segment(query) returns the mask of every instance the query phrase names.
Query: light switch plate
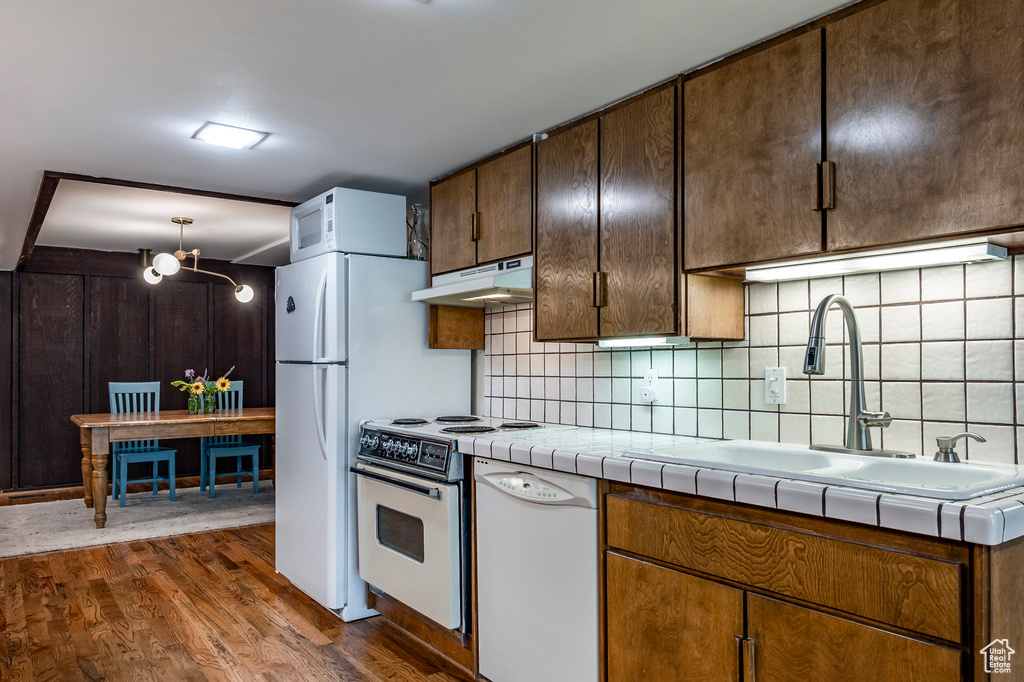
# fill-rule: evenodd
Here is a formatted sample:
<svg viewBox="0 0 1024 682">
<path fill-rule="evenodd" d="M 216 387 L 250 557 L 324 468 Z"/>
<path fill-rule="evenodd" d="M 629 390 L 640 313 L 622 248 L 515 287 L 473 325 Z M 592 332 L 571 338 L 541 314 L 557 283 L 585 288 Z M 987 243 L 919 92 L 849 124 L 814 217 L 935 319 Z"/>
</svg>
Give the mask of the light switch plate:
<svg viewBox="0 0 1024 682">
<path fill-rule="evenodd" d="M 786 404 L 786 367 L 765 368 L 765 393 L 764 400 L 766 404 Z"/>
</svg>

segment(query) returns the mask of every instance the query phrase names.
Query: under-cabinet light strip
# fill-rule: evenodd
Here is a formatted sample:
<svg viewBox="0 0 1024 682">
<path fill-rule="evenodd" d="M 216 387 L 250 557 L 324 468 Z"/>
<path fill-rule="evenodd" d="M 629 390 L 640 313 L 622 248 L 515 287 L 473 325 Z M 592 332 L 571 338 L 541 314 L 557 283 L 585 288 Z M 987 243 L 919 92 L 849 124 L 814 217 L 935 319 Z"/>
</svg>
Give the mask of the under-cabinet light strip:
<svg viewBox="0 0 1024 682">
<path fill-rule="evenodd" d="M 961 242 L 949 242 L 942 246 L 929 245 L 869 252 L 846 256 L 833 256 L 746 268 L 746 279 L 752 281 L 769 282 L 827 277 L 859 273 L 923 268 L 954 264 L 1004 260 L 1009 256 L 1005 247 L 983 242 Z"/>
</svg>

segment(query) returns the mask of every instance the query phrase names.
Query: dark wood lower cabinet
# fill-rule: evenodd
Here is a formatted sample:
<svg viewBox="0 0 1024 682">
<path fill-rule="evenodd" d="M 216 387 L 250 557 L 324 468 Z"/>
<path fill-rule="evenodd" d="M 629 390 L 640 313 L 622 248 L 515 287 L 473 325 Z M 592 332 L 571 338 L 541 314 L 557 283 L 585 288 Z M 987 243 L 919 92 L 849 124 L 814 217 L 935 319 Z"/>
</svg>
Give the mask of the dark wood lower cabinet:
<svg viewBox="0 0 1024 682">
<path fill-rule="evenodd" d="M 746 647 L 744 666 L 748 681 L 798 680 L 820 682 L 870 680 L 877 682 L 907 682 L 911 681 L 952 682 L 961 679 L 961 653 L 955 649 L 896 634 L 810 609 L 754 594 L 747 594 L 748 639 L 752 643 Z"/>
<path fill-rule="evenodd" d="M 743 591 L 738 589 L 610 552 L 607 557 L 608 682 L 690 680 L 708 682 L 734 682 L 738 679 L 739 663 L 737 636 L 743 636 Z"/>
<path fill-rule="evenodd" d="M 611 483 L 604 507 L 607 548 L 605 554 L 606 682 L 687 682 L 691 681 L 790 682 L 987 682 L 1003 678 L 986 672 L 980 651 L 992 640 L 1024 641 L 1024 597 L 1021 590 L 1024 561 L 1024 538 L 986 547 Z M 950 569 L 957 577 L 951 582 L 943 578 Z"/>
</svg>

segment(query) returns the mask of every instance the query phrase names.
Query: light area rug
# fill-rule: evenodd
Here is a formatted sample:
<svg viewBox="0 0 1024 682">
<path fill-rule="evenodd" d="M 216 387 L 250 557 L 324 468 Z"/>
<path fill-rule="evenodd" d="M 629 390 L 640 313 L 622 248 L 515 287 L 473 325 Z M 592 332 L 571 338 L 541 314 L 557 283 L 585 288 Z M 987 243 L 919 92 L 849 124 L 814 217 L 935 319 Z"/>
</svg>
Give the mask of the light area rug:
<svg viewBox="0 0 1024 682">
<path fill-rule="evenodd" d="M 208 492 L 196 488 L 181 488 L 176 491 L 176 501 L 170 502 L 168 491 L 162 489 L 156 497 L 149 493 L 133 493 L 128 495 L 125 508 L 120 508 L 119 502 L 108 498 L 106 528 L 97 530 L 94 521 L 94 510 L 86 507 L 82 499 L 0 506 L 0 557 L 7 557 L 236 527 L 273 522 L 275 514 L 274 488 L 271 481 L 261 481 L 259 494 L 253 495 L 251 482 L 244 482 L 241 490 L 232 484 L 218 484 L 215 499 L 209 499 Z"/>
</svg>

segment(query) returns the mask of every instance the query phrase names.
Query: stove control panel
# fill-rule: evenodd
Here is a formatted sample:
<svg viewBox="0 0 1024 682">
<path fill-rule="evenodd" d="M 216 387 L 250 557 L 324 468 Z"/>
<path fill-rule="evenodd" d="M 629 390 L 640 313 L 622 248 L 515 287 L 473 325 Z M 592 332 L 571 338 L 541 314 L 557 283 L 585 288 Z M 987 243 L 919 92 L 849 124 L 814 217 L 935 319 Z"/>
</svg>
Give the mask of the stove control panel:
<svg viewBox="0 0 1024 682">
<path fill-rule="evenodd" d="M 445 473 L 447 472 L 450 448 L 447 444 L 363 428 L 359 442 L 361 455 Z"/>
</svg>

